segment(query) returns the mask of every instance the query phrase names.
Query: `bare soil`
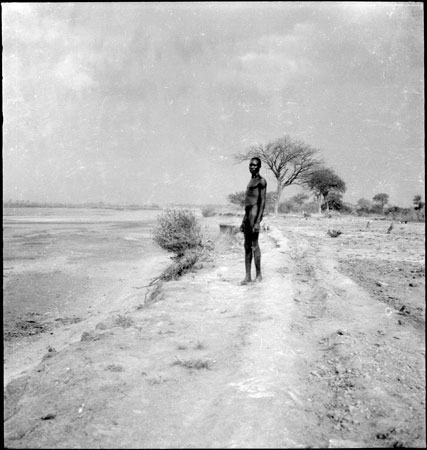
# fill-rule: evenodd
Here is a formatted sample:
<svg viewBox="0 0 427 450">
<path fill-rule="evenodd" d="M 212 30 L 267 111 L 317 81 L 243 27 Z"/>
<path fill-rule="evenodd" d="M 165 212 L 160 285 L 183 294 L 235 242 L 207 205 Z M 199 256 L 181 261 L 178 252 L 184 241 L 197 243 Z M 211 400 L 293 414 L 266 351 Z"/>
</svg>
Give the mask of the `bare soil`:
<svg viewBox="0 0 427 450">
<path fill-rule="evenodd" d="M 87 317 L 79 312 L 80 321 L 29 337 L 13 337 L 5 353 L 5 448 L 284 448 L 425 447 L 425 224 L 398 224 L 387 234 L 389 223 L 372 220 L 368 229 L 366 218 L 329 218 L 265 217 L 270 229 L 260 235 L 263 271 L 263 283 L 239 286 L 244 274 L 242 234 L 217 237 L 215 257 L 191 273 L 161 286 L 153 303 L 144 305 L 145 289 L 135 289 L 155 275 L 146 272 L 144 281 L 131 274 Z M 217 230 L 221 221 L 237 225 L 238 217 L 202 219 L 208 230 Z M 335 239 L 327 234 L 328 228 L 342 231 Z M 25 346 L 12 346 L 12 342 L 25 342 Z M 165 259 L 152 266 L 159 270 Z"/>
</svg>

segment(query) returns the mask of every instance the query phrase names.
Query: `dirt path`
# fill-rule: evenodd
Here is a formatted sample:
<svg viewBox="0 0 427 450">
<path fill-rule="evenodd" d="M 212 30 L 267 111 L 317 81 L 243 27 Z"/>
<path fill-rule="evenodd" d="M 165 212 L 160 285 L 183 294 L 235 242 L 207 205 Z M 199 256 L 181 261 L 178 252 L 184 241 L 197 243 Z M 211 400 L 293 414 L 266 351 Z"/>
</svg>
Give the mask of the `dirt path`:
<svg viewBox="0 0 427 450">
<path fill-rule="evenodd" d="M 327 237 L 320 227 L 284 227 L 280 219 L 272 219 L 269 232 L 261 236 L 264 278 L 261 284 L 239 286 L 243 273 L 243 254 L 240 235 L 218 253 L 215 262 L 176 281 L 165 284 L 156 302 L 146 307 L 106 317 L 97 324 L 88 324 L 80 340 L 57 352 L 49 351 L 37 367 L 11 382 L 6 388 L 5 427 L 5 446 L 16 448 L 256 448 L 425 446 L 424 326 L 400 314 L 398 309 L 376 299 L 366 290 L 343 274 L 339 267 L 340 242 Z"/>
</svg>

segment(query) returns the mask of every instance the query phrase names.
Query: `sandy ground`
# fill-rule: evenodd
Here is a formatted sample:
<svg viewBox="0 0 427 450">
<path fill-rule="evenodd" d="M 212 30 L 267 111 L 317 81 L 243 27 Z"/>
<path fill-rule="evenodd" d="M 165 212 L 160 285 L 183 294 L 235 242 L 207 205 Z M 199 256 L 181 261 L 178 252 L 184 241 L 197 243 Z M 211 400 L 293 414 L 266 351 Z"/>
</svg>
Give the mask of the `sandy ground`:
<svg viewBox="0 0 427 450">
<path fill-rule="evenodd" d="M 137 288 L 146 282 L 139 276 L 129 275 L 118 289 L 112 283 L 110 293 L 88 316 L 80 315 L 81 320 L 25 340 L 25 349 L 12 347 L 5 354 L 5 446 L 9 448 L 283 448 L 425 447 L 425 319 L 424 224 L 399 224 L 387 235 L 388 222 L 372 220 L 368 229 L 366 218 L 266 218 L 270 228 L 260 236 L 264 282 L 240 287 L 244 272 L 242 234 L 235 235 L 232 239 L 218 238 L 214 260 L 179 280 L 164 284 L 155 302 L 144 307 L 145 290 Z M 237 225 L 238 218 L 203 218 L 205 226 L 216 230 L 220 221 Z M 164 254 L 152 264 L 153 273 L 165 264 Z M 333 239 L 326 230 L 339 229 L 343 234 Z M 144 273 L 146 281 L 154 274 Z"/>
</svg>

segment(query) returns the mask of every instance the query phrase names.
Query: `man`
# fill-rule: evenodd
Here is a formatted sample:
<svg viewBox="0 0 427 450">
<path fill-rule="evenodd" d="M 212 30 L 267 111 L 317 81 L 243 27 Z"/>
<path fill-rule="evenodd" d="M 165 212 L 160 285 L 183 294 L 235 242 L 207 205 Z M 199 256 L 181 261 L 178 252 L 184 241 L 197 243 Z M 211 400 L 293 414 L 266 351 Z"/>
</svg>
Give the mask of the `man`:
<svg viewBox="0 0 427 450">
<path fill-rule="evenodd" d="M 260 229 L 260 224 L 262 220 L 266 201 L 267 182 L 259 173 L 261 166 L 261 160 L 257 157 L 250 159 L 249 170 L 252 175 L 247 187 L 245 199 L 245 214 L 240 229 L 244 233 L 245 265 L 246 275 L 241 284 L 245 285 L 251 282 L 251 268 L 252 258 L 254 258 L 256 273 L 255 283 L 262 281 L 261 268 L 261 252 L 258 244 L 258 240 Z"/>
</svg>

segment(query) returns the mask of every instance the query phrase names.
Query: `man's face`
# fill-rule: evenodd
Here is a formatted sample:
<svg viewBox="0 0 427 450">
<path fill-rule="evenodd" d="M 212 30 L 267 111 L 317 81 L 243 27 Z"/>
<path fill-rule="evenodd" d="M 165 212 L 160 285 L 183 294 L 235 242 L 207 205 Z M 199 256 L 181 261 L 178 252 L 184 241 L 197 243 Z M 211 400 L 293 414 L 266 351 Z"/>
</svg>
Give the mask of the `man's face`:
<svg viewBox="0 0 427 450">
<path fill-rule="evenodd" d="M 250 160 L 249 166 L 249 170 L 251 173 L 252 174 L 257 174 L 259 171 L 260 167 L 258 162 L 256 161 L 258 160 Z"/>
</svg>

